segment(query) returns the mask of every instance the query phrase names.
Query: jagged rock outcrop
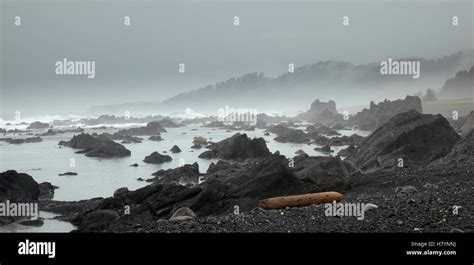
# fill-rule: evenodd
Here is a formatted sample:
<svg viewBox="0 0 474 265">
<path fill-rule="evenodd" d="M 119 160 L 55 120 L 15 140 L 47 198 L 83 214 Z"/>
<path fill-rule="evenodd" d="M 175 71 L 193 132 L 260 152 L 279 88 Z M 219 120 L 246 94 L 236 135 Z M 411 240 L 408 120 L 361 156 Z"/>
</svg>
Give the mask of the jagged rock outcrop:
<svg viewBox="0 0 474 265">
<path fill-rule="evenodd" d="M 400 99 L 392 101 L 386 100 L 378 104 L 374 104 L 374 102 L 370 102 L 370 108 L 368 109 L 365 108 L 349 119 L 350 124 L 359 126 L 360 129 L 367 130 L 372 130 L 380 127 L 397 114 L 407 112 L 411 110 L 414 110 L 422 114 L 422 108 L 421 99 L 415 96 L 406 96 L 405 100 Z"/>
<path fill-rule="evenodd" d="M 472 131 L 462 139 L 451 149 L 447 155 L 443 157 L 432 162 L 431 165 L 443 165 L 454 164 L 469 163 L 474 164 L 474 131 Z"/>
<path fill-rule="evenodd" d="M 175 168 L 174 169 L 160 170 L 152 174 L 152 175 L 156 177 L 147 180 L 147 182 L 151 182 L 163 184 L 164 183 L 184 184 L 188 183 L 199 184 L 199 177 L 203 175 L 199 171 L 199 166 L 196 161 L 195 163 L 191 165 L 187 164 L 181 167 Z"/>
<path fill-rule="evenodd" d="M 166 132 L 166 129 L 157 121 L 147 123 L 145 127 L 132 128 L 120 130 L 114 134 L 119 135 L 133 135 L 137 136 L 150 135 L 160 135 L 161 132 Z"/>
<path fill-rule="evenodd" d="M 69 141 L 63 141 L 59 142 L 59 145 L 65 146 L 77 149 L 82 149 L 81 151 L 75 152 L 78 153 L 84 154 L 89 157 L 117 157 L 130 156 L 131 152 L 122 145 L 115 142 L 104 137 L 93 137 L 93 135 L 81 133 L 83 134 L 73 136 L 73 138 Z"/>
<path fill-rule="evenodd" d="M 402 157 L 404 166 L 415 164 L 426 164 L 447 154 L 460 138 L 445 118 L 440 115 L 421 114 L 413 110 L 408 112 L 398 114 L 364 140 L 361 145 L 357 148 L 355 153 L 348 158 L 357 168 L 364 170 L 396 167 L 398 159 Z"/>
<path fill-rule="evenodd" d="M 148 157 L 147 155 L 143 161 L 146 163 L 157 164 L 161 164 L 163 163 L 172 161 L 172 159 L 170 156 L 166 155 L 162 155 L 157 152 L 152 152 Z"/>
<path fill-rule="evenodd" d="M 249 139 L 246 134 L 237 133 L 231 137 L 216 143 L 212 143 L 208 148 L 211 149 L 199 155 L 200 158 L 211 159 L 211 158 L 230 159 L 244 159 L 251 158 L 268 156 L 271 154 L 267 147 L 264 138 L 259 138 Z"/>
<path fill-rule="evenodd" d="M 36 121 L 34 122 L 33 122 L 26 128 L 27 130 L 34 129 L 45 129 L 50 128 L 50 124 L 37 121 Z"/>
</svg>

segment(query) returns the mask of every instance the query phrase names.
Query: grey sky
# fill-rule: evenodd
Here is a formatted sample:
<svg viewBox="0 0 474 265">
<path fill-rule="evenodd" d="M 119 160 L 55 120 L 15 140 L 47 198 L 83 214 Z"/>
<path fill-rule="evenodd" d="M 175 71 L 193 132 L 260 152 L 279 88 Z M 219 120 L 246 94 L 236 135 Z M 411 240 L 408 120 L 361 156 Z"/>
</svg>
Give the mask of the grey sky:
<svg viewBox="0 0 474 265">
<path fill-rule="evenodd" d="M 434 58 L 451 54 L 461 50 L 472 49 L 473 23 L 473 1 L 337 1 L 333 2 L 311 1 L 298 2 L 280 1 L 181 1 L 177 2 L 125 1 L 1 1 L 1 45 L 2 73 L 0 110 L 3 114 L 21 110 L 25 113 L 83 112 L 93 105 L 111 104 L 135 101 L 160 101 L 181 92 L 190 90 L 250 72 L 264 72 L 266 76 L 275 76 L 287 70 L 288 62 L 298 66 L 322 60 L 341 60 L 364 64 L 392 58 L 412 56 Z M 75 60 L 92 60 L 96 62 L 96 79 L 88 79 L 83 76 L 55 76 L 55 62 L 64 58 Z M 350 16 L 350 27 L 342 26 L 342 16 Z M 455 14 L 460 19 L 458 27 L 453 27 L 450 22 Z M 178 73 L 178 63 L 186 63 L 186 73 Z M 123 16 L 131 16 L 131 26 L 124 27 Z M 21 16 L 22 26 L 14 26 L 14 16 Z M 233 26 L 233 16 L 240 16 L 240 27 Z"/>
</svg>

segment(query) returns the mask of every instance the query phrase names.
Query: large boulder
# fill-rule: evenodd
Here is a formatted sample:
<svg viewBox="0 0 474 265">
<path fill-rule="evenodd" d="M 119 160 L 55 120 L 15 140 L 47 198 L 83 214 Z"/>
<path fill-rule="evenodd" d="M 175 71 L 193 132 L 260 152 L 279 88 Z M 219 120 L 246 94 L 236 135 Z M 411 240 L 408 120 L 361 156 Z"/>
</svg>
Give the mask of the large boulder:
<svg viewBox="0 0 474 265">
<path fill-rule="evenodd" d="M 148 156 L 147 155 L 143 161 L 146 163 L 157 164 L 161 164 L 166 162 L 170 162 L 172 159 L 170 156 L 166 155 L 162 155 L 157 152 L 154 152 Z"/>
<path fill-rule="evenodd" d="M 330 191 L 336 191 L 340 192 L 350 189 L 349 172 L 353 171 L 352 167 L 349 163 L 341 161 L 340 157 L 311 157 L 306 154 L 298 156 L 294 159 L 295 165 L 294 170 L 297 177 L 307 183 L 310 183 L 314 185 L 317 192 Z"/>
<path fill-rule="evenodd" d="M 374 102 L 370 102 L 370 109 L 365 108 L 349 119 L 349 124 L 358 125 L 362 129 L 368 130 L 372 130 L 378 128 L 384 124 L 393 117 L 398 114 L 414 110 L 422 114 L 422 108 L 421 99 L 415 96 L 406 96 L 405 100 L 400 99 L 392 101 L 386 100 L 378 104 L 374 104 Z"/>
<path fill-rule="evenodd" d="M 403 158 L 403 165 L 418 164 L 425 164 L 446 155 L 460 138 L 445 118 L 440 115 L 422 114 L 413 110 L 408 112 L 398 114 L 364 140 L 362 143 L 348 159 L 358 168 L 362 170 L 385 168 L 391 168 L 397 166 L 398 159 Z"/>
<path fill-rule="evenodd" d="M 285 143 L 306 143 L 310 141 L 310 140 L 306 134 L 306 133 L 299 129 L 287 128 L 286 128 L 279 131 L 276 138 L 274 138 L 275 141 Z"/>
<path fill-rule="evenodd" d="M 38 184 L 30 175 L 23 173 L 19 173 L 13 170 L 9 170 L 4 172 L 0 173 L 0 202 L 7 200 L 19 202 L 23 202 L 34 201 L 38 199 L 40 195 L 40 190 Z"/>
<path fill-rule="evenodd" d="M 147 180 L 148 182 L 161 183 L 172 183 L 179 184 L 190 183 L 197 184 L 199 181 L 199 177 L 203 175 L 199 171 L 199 166 L 196 161 L 195 163 L 191 165 L 187 164 L 181 167 L 175 168 L 174 169 L 160 170 L 152 174 L 152 175 L 156 177 Z"/>
<path fill-rule="evenodd" d="M 50 124 L 37 121 L 36 121 L 34 122 L 33 122 L 26 128 L 27 130 L 34 129 L 45 129 L 50 128 Z"/>
<path fill-rule="evenodd" d="M 321 102 L 318 98 L 311 105 L 309 111 L 300 114 L 295 118 L 305 120 L 310 122 L 333 123 L 342 120 L 342 116 L 338 114 L 335 101 L 331 100 L 327 102 Z"/>
<path fill-rule="evenodd" d="M 474 111 L 470 111 L 472 112 L 469 115 L 468 114 L 464 123 L 461 127 L 460 129 L 461 133 L 461 136 L 464 137 L 468 136 L 474 129 Z"/>
<path fill-rule="evenodd" d="M 208 159 L 212 158 L 229 159 L 243 159 L 261 157 L 269 156 L 271 154 L 267 147 L 264 138 L 259 138 L 249 139 L 246 134 L 237 133 L 231 137 L 216 143 L 211 144 L 209 147 L 210 150 L 203 153 L 199 155 L 200 158 L 204 158 Z"/>
<path fill-rule="evenodd" d="M 437 165 L 460 164 L 474 164 L 474 131 L 472 131 L 467 135 L 452 148 L 446 156 L 436 160 L 431 163 L 431 165 Z"/>
<path fill-rule="evenodd" d="M 114 134 L 118 135 L 139 135 L 137 136 L 146 135 L 158 135 L 162 132 L 166 132 L 166 129 L 157 121 L 153 121 L 148 123 L 143 127 L 124 129 L 119 131 Z"/>
<path fill-rule="evenodd" d="M 65 146 L 77 149 L 83 149 L 76 153 L 82 153 L 89 157 L 119 157 L 130 156 L 131 152 L 122 145 L 115 142 L 104 137 L 94 137 L 88 134 L 83 133 L 79 135 L 75 135 L 70 141 L 62 141 L 58 144 Z"/>
</svg>

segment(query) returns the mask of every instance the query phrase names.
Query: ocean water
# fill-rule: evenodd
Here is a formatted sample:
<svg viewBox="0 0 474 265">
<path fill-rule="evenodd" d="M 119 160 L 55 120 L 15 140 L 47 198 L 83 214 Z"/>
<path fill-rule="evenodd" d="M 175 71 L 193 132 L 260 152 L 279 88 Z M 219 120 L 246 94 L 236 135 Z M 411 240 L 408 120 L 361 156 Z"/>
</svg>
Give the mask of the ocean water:
<svg viewBox="0 0 474 265">
<path fill-rule="evenodd" d="M 202 136 L 211 141 L 216 142 L 234 135 L 236 131 L 228 132 L 224 130 L 190 125 L 185 127 L 173 128 L 167 128 L 167 132 L 161 134 L 163 141 L 149 141 L 146 135 L 141 143 L 123 145 L 131 151 L 131 156 L 122 158 L 93 158 L 80 154 L 76 154 L 77 149 L 58 146 L 60 140 L 70 140 L 75 133 L 68 133 L 51 136 L 42 136 L 43 141 L 38 143 L 28 143 L 17 145 L 0 141 L 0 172 L 11 169 L 31 175 L 39 183 L 48 181 L 59 187 L 55 192 L 55 200 L 73 201 L 88 199 L 96 197 L 105 197 L 112 196 L 114 191 L 119 188 L 124 187 L 134 190 L 150 184 L 144 181 L 138 181 L 137 178 L 147 179 L 152 177 L 151 174 L 161 169 L 177 168 L 181 163 L 190 164 L 195 162 L 199 164 L 200 172 L 205 173 L 211 163 L 218 161 L 198 158 L 200 154 L 208 149 L 204 148 L 197 150 L 191 148 L 194 136 Z M 285 143 L 274 142 L 275 135 L 264 136 L 264 130 L 257 129 L 253 131 L 240 131 L 251 137 L 262 137 L 266 140 L 268 148 L 272 152 L 279 151 L 288 158 L 295 156 L 295 151 L 301 149 L 310 155 L 327 155 L 314 150 L 316 145 Z M 143 163 L 143 158 L 155 151 L 162 153 L 166 152 L 172 157 L 172 161 L 159 165 Z M 340 133 L 344 135 L 351 135 L 355 133 L 366 137 L 371 132 L 354 130 L 341 130 Z M 106 132 L 113 133 L 114 129 L 101 130 L 86 128 L 86 132 L 93 133 L 99 133 Z M 169 151 L 173 145 L 178 145 L 183 152 L 174 154 Z M 75 176 L 58 176 L 58 174 L 71 171 L 79 174 Z M 32 135 L 5 135 L 1 137 L 16 137 L 21 138 L 32 137 Z M 332 147 L 335 154 L 346 146 Z M 133 163 L 138 163 L 139 167 L 130 167 Z M 71 159 L 74 159 L 74 167 L 71 167 Z M 39 130 L 34 133 L 41 133 L 45 130 Z"/>
</svg>

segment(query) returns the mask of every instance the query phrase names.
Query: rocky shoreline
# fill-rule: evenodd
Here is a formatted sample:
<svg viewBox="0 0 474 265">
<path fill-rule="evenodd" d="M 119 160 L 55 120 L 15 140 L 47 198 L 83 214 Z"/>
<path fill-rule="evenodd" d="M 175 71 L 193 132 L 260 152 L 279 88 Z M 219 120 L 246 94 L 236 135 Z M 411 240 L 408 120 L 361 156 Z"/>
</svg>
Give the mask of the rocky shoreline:
<svg viewBox="0 0 474 265">
<path fill-rule="evenodd" d="M 286 157 L 277 152 L 271 154 L 263 137 L 251 138 L 241 131 L 219 142 L 212 142 L 203 137 L 194 137 L 192 149 L 202 149 L 199 159 L 220 159 L 211 164 L 205 173 L 200 173 L 198 163 L 187 164 L 153 173 L 148 186 L 130 191 L 126 186 L 116 190 L 111 197 L 69 202 L 51 200 L 55 187 L 49 183 L 38 184 L 29 175 L 8 171 L 0 174 L 0 199 L 9 199 L 14 191 L 31 201 L 39 202 L 41 210 L 59 214 L 58 219 L 77 225 L 77 232 L 347 232 L 474 232 L 473 186 L 474 138 L 470 116 L 456 128 L 440 115 L 420 114 L 421 103 L 414 97 L 408 97 L 404 100 L 382 102 L 355 115 L 377 129 L 369 136 L 340 136 L 336 130 L 353 125 L 354 121 L 346 122 L 335 108 L 335 103 L 315 101 L 308 112 L 287 121 L 269 125 L 263 119 L 259 124 L 280 143 L 300 143 L 321 145 L 320 150 L 331 154 L 331 146 L 349 145 L 337 156 L 309 156 L 302 151 L 293 157 Z M 110 158 L 130 155 L 130 151 L 114 140 L 133 140 L 136 135 L 158 136 L 168 127 L 177 127 L 184 125 L 167 120 L 163 125 L 156 121 L 149 122 L 147 126 L 121 130 L 113 135 L 77 134 L 69 141 L 61 141 L 59 145 L 74 148 L 90 157 Z M 329 217 L 324 204 L 285 208 L 278 210 L 262 209 L 262 200 L 274 197 L 311 194 L 329 191 L 342 193 L 341 203 L 371 205 L 364 209 L 363 216 L 339 214 Z M 159 164 L 171 161 L 171 157 L 154 152 L 144 158 L 144 163 Z M 304 130 L 294 124 L 300 117 L 314 122 Z M 231 127 L 248 129 L 246 125 L 236 124 Z M 174 146 L 170 152 L 181 152 L 180 147 Z M 211 126 L 222 126 L 211 120 Z"/>
</svg>

